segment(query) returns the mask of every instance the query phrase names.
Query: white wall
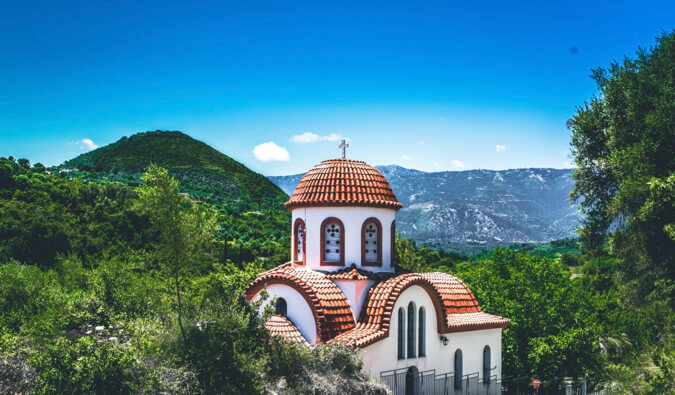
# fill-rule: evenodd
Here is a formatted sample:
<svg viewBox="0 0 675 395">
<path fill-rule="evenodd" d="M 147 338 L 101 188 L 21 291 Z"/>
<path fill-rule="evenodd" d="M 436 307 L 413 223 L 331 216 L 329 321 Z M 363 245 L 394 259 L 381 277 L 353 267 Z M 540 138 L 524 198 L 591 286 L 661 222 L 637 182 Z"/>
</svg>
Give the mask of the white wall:
<svg viewBox="0 0 675 395">
<path fill-rule="evenodd" d="M 454 354 L 459 347 L 463 354 L 463 374 L 478 373 L 483 378 L 483 349 L 485 345 L 490 345 L 492 365 L 498 369 L 492 370 L 491 375 L 501 376 L 501 329 L 490 329 L 466 332 L 442 334 L 449 339 L 448 345 L 444 346 L 437 331 L 436 315 L 433 303 L 427 292 L 419 286 L 413 286 L 403 291 L 396 302 L 392 313 L 390 331 L 387 338 L 361 349 L 365 367 L 375 379 L 380 379 L 380 372 L 414 366 L 421 372 L 428 370 L 435 369 L 437 375 L 454 371 Z M 415 303 L 418 310 L 422 305 L 426 311 L 426 356 L 397 360 L 398 342 L 398 308 L 403 307 L 405 311 L 404 322 L 407 332 L 407 308 L 410 301 Z M 416 312 L 416 326 L 418 316 Z M 416 346 L 417 356 L 419 351 Z M 407 343 L 405 348 L 407 353 Z"/>
<path fill-rule="evenodd" d="M 316 323 L 310 307 L 302 295 L 294 289 L 286 285 L 280 284 L 272 284 L 267 286 L 267 290 L 269 297 L 261 308 L 261 313 L 265 306 L 270 303 L 276 297 L 283 297 L 287 303 L 287 316 L 291 321 L 298 328 L 300 332 L 309 344 L 314 344 L 317 338 L 316 327 Z M 260 291 L 257 293 L 252 300 L 260 300 Z"/>
<path fill-rule="evenodd" d="M 375 282 L 370 280 L 332 280 L 344 294 L 350 305 L 355 322 L 357 322 L 364 304 L 368 291 Z"/>
<path fill-rule="evenodd" d="M 293 233 L 293 228 L 296 218 L 301 218 L 305 222 L 306 230 L 306 257 L 307 267 L 325 271 L 335 271 L 343 268 L 343 266 L 321 266 L 321 224 L 327 217 L 335 217 L 341 220 L 345 228 L 344 245 L 345 268 L 354 263 L 361 268 L 361 248 L 362 226 L 365 220 L 372 217 L 376 218 L 381 222 L 382 228 L 382 267 L 364 266 L 363 269 L 375 272 L 392 270 L 391 263 L 391 223 L 395 220 L 395 209 L 367 207 L 313 207 L 311 208 L 297 208 L 292 211 L 291 231 L 292 237 L 291 249 L 293 249 L 295 237 Z"/>
</svg>

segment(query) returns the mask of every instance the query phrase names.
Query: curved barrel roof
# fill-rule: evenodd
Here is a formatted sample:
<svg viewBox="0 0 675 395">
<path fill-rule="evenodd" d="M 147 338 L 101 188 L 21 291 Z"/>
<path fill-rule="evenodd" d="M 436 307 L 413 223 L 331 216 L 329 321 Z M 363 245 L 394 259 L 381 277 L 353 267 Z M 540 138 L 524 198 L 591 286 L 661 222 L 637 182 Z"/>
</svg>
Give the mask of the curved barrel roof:
<svg viewBox="0 0 675 395">
<path fill-rule="evenodd" d="M 309 270 L 294 270 L 290 262 L 261 274 L 246 288 L 244 292 L 248 300 L 252 300 L 254 296 L 269 284 L 284 284 L 294 289 L 304 297 L 313 313 L 316 325 L 318 339 L 324 342 L 354 327 L 355 324 L 351 308 L 347 299 L 337 285 L 320 272 Z"/>
<path fill-rule="evenodd" d="M 439 333 L 445 333 L 494 328 L 506 328 L 509 319 L 482 312 L 475 297 L 468 287 L 459 279 L 449 274 L 438 272 L 431 273 L 409 273 L 400 275 L 374 285 L 369 291 L 359 321 L 354 328 L 333 338 L 331 342 L 339 342 L 358 347 L 364 347 L 387 337 L 389 333 L 393 309 L 397 299 L 406 288 L 416 285 L 426 290 L 434 304 Z"/>
</svg>

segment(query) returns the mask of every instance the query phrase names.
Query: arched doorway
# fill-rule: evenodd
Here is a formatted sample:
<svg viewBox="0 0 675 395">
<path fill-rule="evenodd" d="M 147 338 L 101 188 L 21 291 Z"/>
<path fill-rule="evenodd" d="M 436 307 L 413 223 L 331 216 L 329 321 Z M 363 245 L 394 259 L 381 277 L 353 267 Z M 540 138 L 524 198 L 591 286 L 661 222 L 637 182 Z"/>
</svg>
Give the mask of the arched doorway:
<svg viewBox="0 0 675 395">
<path fill-rule="evenodd" d="M 418 389 L 419 386 L 418 381 L 418 369 L 414 366 L 410 366 L 406 372 L 405 391 L 405 395 L 415 395 L 419 392 Z"/>
<path fill-rule="evenodd" d="M 276 301 L 275 308 L 275 313 L 280 315 L 287 316 L 287 304 L 284 298 L 279 297 Z"/>
</svg>

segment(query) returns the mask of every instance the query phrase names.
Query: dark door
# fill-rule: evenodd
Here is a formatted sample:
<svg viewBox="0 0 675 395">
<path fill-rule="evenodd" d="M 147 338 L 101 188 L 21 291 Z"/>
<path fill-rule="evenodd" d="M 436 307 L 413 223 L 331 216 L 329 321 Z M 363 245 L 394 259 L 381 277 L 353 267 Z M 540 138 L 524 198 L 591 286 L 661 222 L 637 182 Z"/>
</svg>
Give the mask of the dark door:
<svg viewBox="0 0 675 395">
<path fill-rule="evenodd" d="M 408 368 L 406 373 L 405 392 L 406 395 L 413 395 L 418 394 L 416 381 L 418 376 L 418 371 L 416 367 L 412 366 Z"/>
</svg>

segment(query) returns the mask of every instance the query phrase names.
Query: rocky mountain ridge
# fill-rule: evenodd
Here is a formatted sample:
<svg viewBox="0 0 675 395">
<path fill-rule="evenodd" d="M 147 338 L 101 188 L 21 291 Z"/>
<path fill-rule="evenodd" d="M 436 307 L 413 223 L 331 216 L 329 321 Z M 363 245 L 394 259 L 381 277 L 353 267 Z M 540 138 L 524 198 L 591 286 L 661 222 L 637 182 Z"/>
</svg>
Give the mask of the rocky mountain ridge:
<svg viewBox="0 0 675 395">
<path fill-rule="evenodd" d="M 425 172 L 393 165 L 375 166 L 389 181 L 397 197 L 405 206 L 397 214 L 397 229 L 402 235 L 427 245 L 449 248 L 466 243 L 487 246 L 529 242 L 543 242 L 575 236 L 579 218 L 578 208 L 567 201 L 574 183 L 571 169 L 530 168 L 526 169 Z M 290 196 L 303 175 L 268 177 Z"/>
</svg>

